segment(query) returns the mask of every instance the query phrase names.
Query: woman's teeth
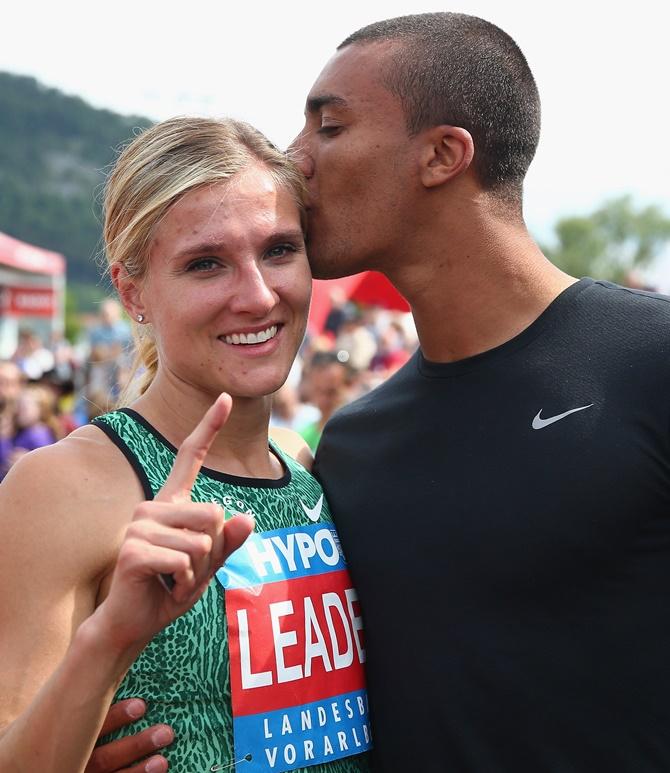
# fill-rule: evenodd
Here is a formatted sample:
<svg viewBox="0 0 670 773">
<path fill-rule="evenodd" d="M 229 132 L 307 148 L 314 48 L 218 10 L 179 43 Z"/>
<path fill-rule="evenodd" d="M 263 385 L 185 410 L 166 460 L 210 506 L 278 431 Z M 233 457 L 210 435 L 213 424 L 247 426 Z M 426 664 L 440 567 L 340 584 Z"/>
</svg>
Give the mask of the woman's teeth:
<svg viewBox="0 0 670 773">
<path fill-rule="evenodd" d="M 272 338 L 276 335 L 278 327 L 274 325 L 265 330 L 254 333 L 236 333 L 224 336 L 225 343 L 236 345 L 241 344 L 247 345 L 252 344 L 262 343 Z"/>
</svg>

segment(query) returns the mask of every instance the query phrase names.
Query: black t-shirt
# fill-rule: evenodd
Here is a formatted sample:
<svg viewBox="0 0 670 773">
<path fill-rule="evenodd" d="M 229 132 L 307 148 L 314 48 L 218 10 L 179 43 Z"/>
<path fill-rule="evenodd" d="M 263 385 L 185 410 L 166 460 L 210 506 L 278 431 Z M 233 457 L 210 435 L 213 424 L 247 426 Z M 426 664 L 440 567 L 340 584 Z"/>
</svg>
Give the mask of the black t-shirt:
<svg viewBox="0 0 670 773">
<path fill-rule="evenodd" d="M 530 773 L 598 773 L 670 771 L 670 299 L 584 278 L 564 291 L 530 327 L 504 345 L 466 360 L 445 364 L 427 362 L 420 353 L 382 386 L 339 412 L 327 425 L 314 467 L 324 486 L 362 603 L 377 770 Z"/>
</svg>

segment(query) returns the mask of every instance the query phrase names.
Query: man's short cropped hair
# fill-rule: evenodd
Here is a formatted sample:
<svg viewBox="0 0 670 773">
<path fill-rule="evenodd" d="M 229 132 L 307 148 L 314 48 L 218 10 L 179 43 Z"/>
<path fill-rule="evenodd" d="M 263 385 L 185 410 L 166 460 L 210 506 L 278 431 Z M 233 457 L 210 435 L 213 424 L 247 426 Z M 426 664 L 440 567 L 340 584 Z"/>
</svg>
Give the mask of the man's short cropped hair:
<svg viewBox="0 0 670 773">
<path fill-rule="evenodd" d="M 411 136 L 429 127 L 445 124 L 464 128 L 472 135 L 475 147 L 474 168 L 481 186 L 505 199 L 520 202 L 523 180 L 537 148 L 540 129 L 540 99 L 534 79 L 523 53 L 509 35 L 494 25 L 480 18 L 458 13 L 443 12 L 403 16 L 373 23 L 355 32 L 340 44 L 339 49 L 355 43 L 396 40 L 400 43 L 386 69 L 383 84 L 400 99 Z"/>
</svg>

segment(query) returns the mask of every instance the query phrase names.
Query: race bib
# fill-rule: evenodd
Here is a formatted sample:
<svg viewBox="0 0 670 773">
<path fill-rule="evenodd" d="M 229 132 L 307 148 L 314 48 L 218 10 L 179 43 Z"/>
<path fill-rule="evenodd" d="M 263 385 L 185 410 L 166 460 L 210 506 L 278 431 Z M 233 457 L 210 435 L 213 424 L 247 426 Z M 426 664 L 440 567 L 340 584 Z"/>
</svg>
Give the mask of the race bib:
<svg viewBox="0 0 670 773">
<path fill-rule="evenodd" d="M 235 760 L 238 768 L 246 773 L 280 772 L 325 763 L 372 748 L 363 667 L 365 656 L 362 621 L 358 602 L 333 525 L 320 523 L 253 534 L 216 574 L 224 589 L 228 625 Z"/>
</svg>

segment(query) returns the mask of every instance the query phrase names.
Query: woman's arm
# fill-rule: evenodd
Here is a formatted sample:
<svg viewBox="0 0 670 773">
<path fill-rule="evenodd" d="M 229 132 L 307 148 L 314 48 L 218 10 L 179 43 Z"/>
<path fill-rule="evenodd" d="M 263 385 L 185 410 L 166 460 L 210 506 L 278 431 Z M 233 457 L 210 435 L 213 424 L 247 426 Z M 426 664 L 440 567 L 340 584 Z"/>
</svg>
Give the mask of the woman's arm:
<svg viewBox="0 0 670 773">
<path fill-rule="evenodd" d="M 113 651 L 103 652 L 81 624 L 94 612 L 101 578 L 110 571 L 134 506 L 142 499 L 141 489 L 128 465 L 99 430 L 89 427 L 59 444 L 28 454 L 15 466 L 0 487 L 0 726 L 3 730 L 0 746 L 0 770 L 32 770 L 35 766 L 71 772 L 82 767 L 69 756 L 63 757 L 59 743 L 68 738 L 86 759 L 105 708 L 123 674 L 125 663 Z M 97 717 L 91 700 L 102 704 Z"/>
<path fill-rule="evenodd" d="M 139 651 L 115 652 L 106 645 L 92 616 L 80 626 L 63 660 L 24 712 L 8 726 L 0 739 L 0 770 L 22 772 L 36 770 L 72 773 L 83 769 L 91 754 L 96 738 L 116 689 L 126 671 Z"/>
<path fill-rule="evenodd" d="M 4 639 L 3 659 L 0 663 L 0 723 L 8 725 L 0 740 L 0 770 L 75 773 L 85 767 L 112 696 L 129 665 L 154 634 L 193 605 L 225 558 L 243 542 L 253 525 L 243 516 L 224 523 L 220 506 L 190 502 L 190 490 L 211 442 L 228 415 L 229 401 L 217 401 L 181 447 L 172 472 L 155 501 L 139 503 L 125 534 L 107 596 L 89 617 L 100 578 L 91 577 L 108 549 L 98 543 L 106 537 L 104 524 L 115 519 L 113 506 L 104 512 L 104 501 L 118 499 L 120 487 L 92 480 L 84 463 L 81 481 L 63 480 L 54 470 L 67 470 L 57 446 L 28 455 L 0 488 L 3 532 L 10 542 L 6 561 L 0 562 L 0 630 Z M 156 578 L 160 574 L 171 574 L 176 582 L 172 594 L 167 594 Z"/>
</svg>

